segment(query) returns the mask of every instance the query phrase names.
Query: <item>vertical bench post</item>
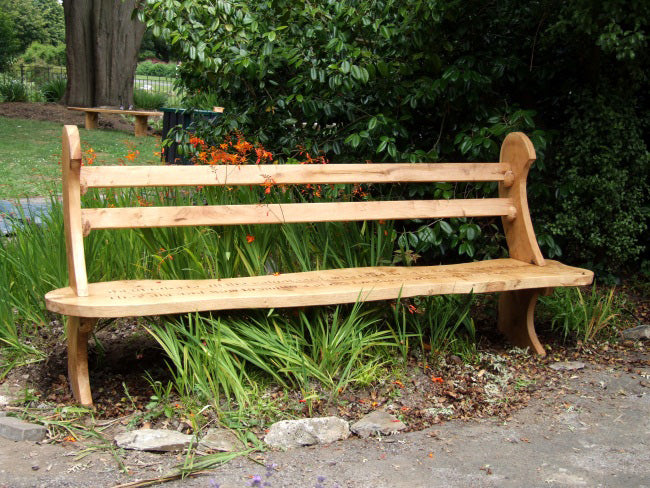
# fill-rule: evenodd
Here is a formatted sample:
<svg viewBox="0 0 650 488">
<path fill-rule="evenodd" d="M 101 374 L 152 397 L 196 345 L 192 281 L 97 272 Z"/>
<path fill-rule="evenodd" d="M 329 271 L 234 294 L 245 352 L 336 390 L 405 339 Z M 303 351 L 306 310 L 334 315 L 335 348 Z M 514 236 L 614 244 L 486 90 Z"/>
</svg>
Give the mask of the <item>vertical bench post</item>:
<svg viewBox="0 0 650 488">
<path fill-rule="evenodd" d="M 85 112 L 85 126 L 86 130 L 92 130 L 97 128 L 98 122 L 98 113 L 96 112 Z"/>
<path fill-rule="evenodd" d="M 80 177 L 82 160 L 79 133 L 77 127 L 68 125 L 63 127 L 63 153 L 62 157 L 63 175 L 63 210 L 69 281 L 69 285 L 77 296 L 88 296 L 88 287 L 83 242 L 83 230 L 81 214 L 81 196 Z M 83 405 L 92 405 L 92 400 L 88 372 L 87 349 L 88 336 L 97 320 L 77 317 L 67 317 L 66 326 L 68 349 L 68 370 L 69 380 L 76 400 Z"/>
<path fill-rule="evenodd" d="M 511 258 L 544 267 L 545 262 L 538 245 L 530 216 L 527 200 L 527 187 L 526 183 L 529 170 L 536 157 L 534 146 L 528 137 L 520 132 L 514 132 L 507 135 L 501 147 L 500 162 L 510 165 L 510 173 L 504 181 L 499 183 L 499 197 L 512 199 L 516 211 L 514 217 L 503 217 L 502 222 L 509 252 Z M 498 317 L 498 328 L 515 346 L 528 347 L 537 354 L 545 355 L 545 351 L 537 337 L 534 326 L 534 311 L 537 298 L 546 289 L 531 289 L 503 292 L 499 296 Z"/>
<path fill-rule="evenodd" d="M 138 137 L 147 135 L 148 123 L 148 115 L 135 115 L 135 136 Z"/>
</svg>

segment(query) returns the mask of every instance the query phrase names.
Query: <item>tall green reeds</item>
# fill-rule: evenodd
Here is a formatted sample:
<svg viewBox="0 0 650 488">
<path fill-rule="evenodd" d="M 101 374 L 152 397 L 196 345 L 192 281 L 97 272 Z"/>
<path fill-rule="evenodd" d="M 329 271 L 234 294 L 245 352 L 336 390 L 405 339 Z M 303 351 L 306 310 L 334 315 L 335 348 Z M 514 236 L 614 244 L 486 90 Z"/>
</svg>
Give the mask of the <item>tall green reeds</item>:
<svg viewBox="0 0 650 488">
<path fill-rule="evenodd" d="M 467 316 L 468 302 L 446 297 L 419 300 L 416 314 L 400 301 L 295 309 L 181 316 L 148 328 L 166 354 L 176 391 L 183 396 L 194 396 L 221 409 L 250 405 L 252 395 L 269 382 L 301 390 L 306 398 L 315 391 L 330 398 L 355 385 L 368 384 L 380 377 L 384 368 L 395 362 L 397 350 L 404 359 L 415 350 L 429 345 L 438 354 L 473 340 L 473 324 Z M 349 267 L 390 265 L 398 236 L 390 222 L 337 222 L 320 223 L 92 231 L 84 241 L 89 282 L 129 279 L 188 279 L 221 278 Z M 30 344 L 39 327 L 46 327 L 55 316 L 45 310 L 43 296 L 50 290 L 67 285 L 67 268 L 60 200 L 52 198 L 50 211 L 39 226 L 24 219 L 12 236 L 0 239 L 0 292 L 7 298 L 0 303 L 0 345 L 14 357 L 40 357 L 37 348 Z M 283 203 L 316 198 L 291 188 L 275 188 L 269 193 L 258 187 L 126 190 L 120 192 L 91 190 L 84 197 L 84 207 L 128 206 Z M 339 185 L 325 190 L 334 196 L 346 194 Z"/>
</svg>

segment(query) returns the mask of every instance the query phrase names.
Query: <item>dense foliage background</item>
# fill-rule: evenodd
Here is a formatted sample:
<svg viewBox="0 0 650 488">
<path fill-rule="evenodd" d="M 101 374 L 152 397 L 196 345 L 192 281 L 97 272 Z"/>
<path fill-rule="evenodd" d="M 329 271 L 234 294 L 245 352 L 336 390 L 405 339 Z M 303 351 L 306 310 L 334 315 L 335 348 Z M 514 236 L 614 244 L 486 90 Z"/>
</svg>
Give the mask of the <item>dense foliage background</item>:
<svg viewBox="0 0 650 488">
<path fill-rule="evenodd" d="M 141 12 L 155 36 L 167 40 L 182 63 L 180 83 L 204 105 L 224 105 L 226 114 L 216 136 L 236 127 L 286 160 L 302 149 L 325 154 L 332 162 L 359 160 L 421 161 L 466 160 L 494 160 L 505 132 L 524 129 L 536 144 L 539 160 L 532 174 L 529 192 L 538 233 L 547 254 L 558 254 L 553 238 L 571 262 L 590 262 L 608 273 L 647 259 L 648 198 L 650 166 L 648 152 L 648 2 L 570 0 L 514 1 L 363 0 L 303 2 L 280 0 L 253 2 L 149 0 Z"/>
<path fill-rule="evenodd" d="M 0 0 L 0 49 L 0 69 L 4 68 L 13 62 L 17 56 L 26 51 L 30 46 L 34 45 L 30 58 L 27 62 L 32 62 L 34 51 L 44 51 L 46 45 L 53 48 L 62 46 L 65 40 L 65 31 L 62 5 L 56 0 Z"/>
</svg>

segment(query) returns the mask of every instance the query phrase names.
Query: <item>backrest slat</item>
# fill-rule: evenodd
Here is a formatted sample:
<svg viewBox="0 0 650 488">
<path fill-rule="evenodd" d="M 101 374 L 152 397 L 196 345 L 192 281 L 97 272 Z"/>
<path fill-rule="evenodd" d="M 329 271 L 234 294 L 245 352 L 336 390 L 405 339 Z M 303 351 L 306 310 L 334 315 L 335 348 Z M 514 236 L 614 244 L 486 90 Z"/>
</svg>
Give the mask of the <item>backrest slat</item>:
<svg viewBox="0 0 650 488">
<path fill-rule="evenodd" d="M 417 182 L 480 182 L 484 181 L 507 182 L 510 169 L 509 164 L 501 163 L 372 163 L 368 164 L 254 165 L 184 166 L 89 166 L 81 168 L 81 188 L 107 188 L 130 187 L 219 185 L 308 184 L 372 183 Z"/>
<path fill-rule="evenodd" d="M 83 227 L 86 232 L 97 229 L 199 226 L 200 225 L 228 225 L 349 221 L 371 220 L 424 219 L 459 217 L 472 217 L 501 216 L 512 219 L 517 215 L 511 198 L 486 198 L 481 199 L 427 200 L 314 203 L 265 204 L 253 205 L 183 206 L 123 208 L 91 208 L 82 210 Z"/>
</svg>

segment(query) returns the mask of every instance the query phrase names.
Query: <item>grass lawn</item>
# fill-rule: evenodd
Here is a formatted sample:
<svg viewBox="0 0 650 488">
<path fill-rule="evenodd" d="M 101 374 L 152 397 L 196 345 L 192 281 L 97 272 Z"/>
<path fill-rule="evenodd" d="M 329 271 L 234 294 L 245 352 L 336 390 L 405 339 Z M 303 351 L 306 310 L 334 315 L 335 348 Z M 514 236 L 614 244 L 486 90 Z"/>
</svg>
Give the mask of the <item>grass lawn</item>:
<svg viewBox="0 0 650 488">
<path fill-rule="evenodd" d="M 60 166 L 62 125 L 58 123 L 4 117 L 0 117 L 0 169 L 2 176 L 0 183 L 0 199 L 7 199 L 48 195 L 52 191 L 61 192 Z M 83 151 L 93 148 L 96 155 L 95 164 L 109 165 L 122 164 L 135 165 L 160 164 L 160 157 L 155 155 L 160 149 L 160 138 L 151 136 L 136 138 L 133 134 L 112 130 L 94 130 L 90 131 L 80 128 L 80 133 Z M 134 159 L 128 159 L 130 154 Z"/>
</svg>

